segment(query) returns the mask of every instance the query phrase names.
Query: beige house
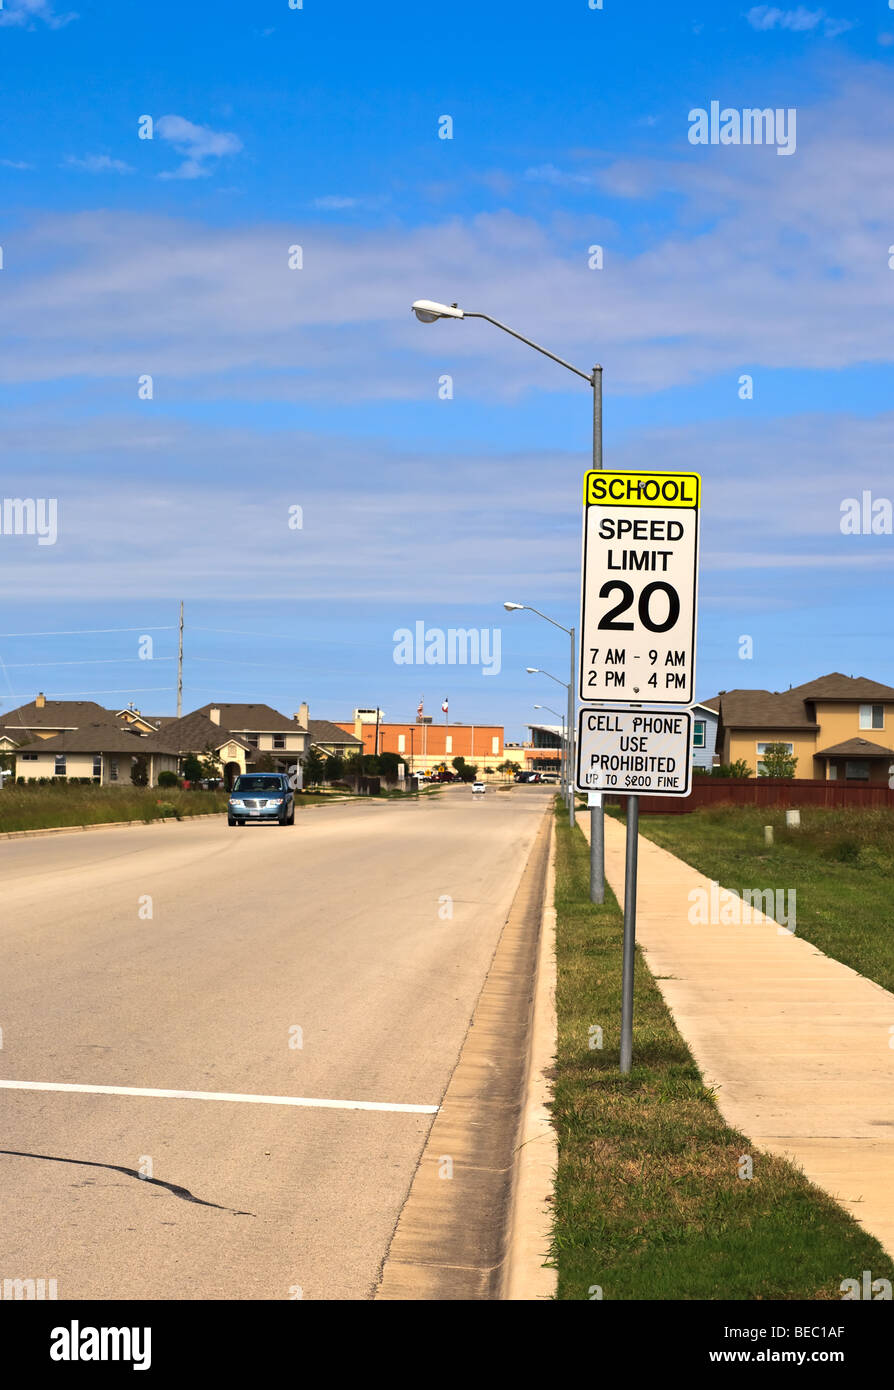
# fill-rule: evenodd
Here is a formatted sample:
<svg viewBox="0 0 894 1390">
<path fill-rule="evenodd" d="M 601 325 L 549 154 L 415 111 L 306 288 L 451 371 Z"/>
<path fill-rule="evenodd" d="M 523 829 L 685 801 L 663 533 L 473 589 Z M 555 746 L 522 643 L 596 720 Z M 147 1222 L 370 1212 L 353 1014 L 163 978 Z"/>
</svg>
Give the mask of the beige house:
<svg viewBox="0 0 894 1390">
<path fill-rule="evenodd" d="M 308 730 L 299 713 L 290 718 L 264 704 L 242 704 L 210 703 L 178 720 L 165 720 L 156 738 L 177 749 L 182 756 L 212 752 L 218 757 L 227 785 L 231 785 L 236 776 L 250 768 L 269 764 L 273 770 L 287 772 L 301 762 L 308 747 Z"/>
<path fill-rule="evenodd" d="M 742 759 L 760 776 L 763 756 L 768 744 L 783 744 L 798 761 L 795 774 L 798 778 L 845 781 L 852 784 L 887 783 L 894 758 L 894 689 L 866 678 L 832 673 L 784 692 L 736 689 L 718 696 L 720 716 L 716 748 L 724 765 Z"/>
<path fill-rule="evenodd" d="M 191 754 L 215 756 L 229 785 L 238 774 L 258 764 L 287 772 L 300 763 L 307 748 L 306 705 L 291 719 L 265 704 L 209 704 L 181 718 L 144 716 L 133 704 L 114 713 L 90 701 L 47 701 L 41 693 L 30 703 L 0 717 L 0 752 L 15 753 L 16 775 L 30 781 L 42 778 L 88 778 L 103 785 L 130 784 L 134 760 L 144 759 L 150 787 L 156 785 L 160 771 L 180 772 L 183 760 Z"/>
<path fill-rule="evenodd" d="M 137 759 L 143 759 L 149 786 L 156 786 L 159 773 L 166 770 L 176 772 L 178 768 L 177 753 L 156 738 L 144 737 L 110 721 L 108 713 L 105 721 L 86 723 L 80 728 L 35 738 L 15 748 L 16 776 L 29 781 L 45 778 L 86 778 L 102 785 L 132 785 L 132 769 Z"/>
</svg>

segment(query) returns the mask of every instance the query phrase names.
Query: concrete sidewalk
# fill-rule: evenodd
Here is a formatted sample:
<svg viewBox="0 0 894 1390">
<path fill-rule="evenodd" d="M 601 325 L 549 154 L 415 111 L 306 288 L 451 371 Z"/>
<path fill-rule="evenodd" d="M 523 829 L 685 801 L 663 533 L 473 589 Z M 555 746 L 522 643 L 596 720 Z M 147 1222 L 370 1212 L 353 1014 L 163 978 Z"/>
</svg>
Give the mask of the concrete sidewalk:
<svg viewBox="0 0 894 1390">
<path fill-rule="evenodd" d="M 785 1156 L 802 1169 L 809 1180 L 829 1193 L 894 1255 L 894 996 L 756 911 L 749 925 L 690 925 L 694 888 L 710 893 L 710 879 L 640 835 L 636 935 L 669 1008 L 727 1122 L 747 1135 L 759 1149 Z M 620 904 L 624 895 L 625 826 L 605 816 L 606 876 Z M 736 893 L 755 888 L 788 888 L 783 884 L 735 884 Z M 578 822 L 589 839 L 589 813 L 581 812 Z M 842 904 L 843 913 L 859 912 L 859 902 Z M 636 1015 L 634 1011 L 634 1066 L 636 1059 Z"/>
</svg>

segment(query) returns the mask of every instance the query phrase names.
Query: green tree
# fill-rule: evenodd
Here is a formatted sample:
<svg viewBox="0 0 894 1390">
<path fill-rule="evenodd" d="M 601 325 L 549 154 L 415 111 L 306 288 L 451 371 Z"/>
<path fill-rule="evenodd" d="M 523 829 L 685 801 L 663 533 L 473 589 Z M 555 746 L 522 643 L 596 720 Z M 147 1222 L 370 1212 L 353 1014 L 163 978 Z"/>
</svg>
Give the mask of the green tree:
<svg viewBox="0 0 894 1390">
<path fill-rule="evenodd" d="M 711 770 L 711 776 L 727 778 L 741 778 L 746 779 L 753 776 L 753 770 L 744 760 L 740 759 L 730 764 L 721 764 Z"/>
<path fill-rule="evenodd" d="M 202 776 L 202 765 L 201 761 L 197 755 L 191 753 L 183 760 L 181 769 L 183 778 L 193 784 L 199 781 Z"/>
<path fill-rule="evenodd" d="M 520 765 L 514 761 L 508 759 L 498 766 L 497 770 L 513 776 L 521 770 Z"/>
<path fill-rule="evenodd" d="M 794 779 L 798 759 L 789 752 L 789 745 L 782 743 L 772 743 L 767 745 L 761 759 L 763 766 L 761 770 L 761 776 L 790 779 Z"/>
<path fill-rule="evenodd" d="M 397 781 L 399 776 L 398 769 L 399 765 L 404 764 L 404 759 L 394 752 L 384 752 L 379 755 L 378 762 L 378 768 L 379 774 L 389 781 Z"/>
<path fill-rule="evenodd" d="M 344 757 L 334 754 L 327 757 L 325 763 L 325 780 L 330 783 L 339 780 L 343 777 L 345 770 L 345 762 Z"/>
<path fill-rule="evenodd" d="M 318 785 L 323 781 L 325 769 L 324 760 L 316 748 L 311 747 L 304 758 L 303 767 L 303 777 L 305 785 L 310 786 Z"/>
<path fill-rule="evenodd" d="M 223 766 L 219 754 L 209 745 L 205 749 L 200 762 L 200 771 L 199 776 L 204 779 L 218 779 L 223 777 Z"/>
</svg>

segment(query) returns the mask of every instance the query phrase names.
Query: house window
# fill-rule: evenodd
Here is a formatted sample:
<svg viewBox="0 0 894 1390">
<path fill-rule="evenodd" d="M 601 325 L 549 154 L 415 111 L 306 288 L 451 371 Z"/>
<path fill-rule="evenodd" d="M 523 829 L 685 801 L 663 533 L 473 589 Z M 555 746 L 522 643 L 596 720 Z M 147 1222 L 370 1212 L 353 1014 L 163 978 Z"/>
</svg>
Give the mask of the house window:
<svg viewBox="0 0 894 1390">
<path fill-rule="evenodd" d="M 18 756 L 24 761 L 37 761 L 38 757 L 37 753 L 23 753 Z"/>
<path fill-rule="evenodd" d="M 398 736 L 398 752 L 403 754 L 406 750 L 406 737 L 403 733 Z"/>
<path fill-rule="evenodd" d="M 693 730 L 693 747 L 701 749 L 705 748 L 706 740 L 706 721 L 702 720 L 695 720 Z"/>
<path fill-rule="evenodd" d="M 93 778 L 101 778 L 102 770 L 102 759 L 101 755 L 94 755 L 93 762 Z"/>
<path fill-rule="evenodd" d="M 499 755 L 499 736 L 492 736 L 492 755 Z"/>
<path fill-rule="evenodd" d="M 118 781 L 118 758 L 110 758 L 109 763 L 109 775 L 110 781 Z"/>
<path fill-rule="evenodd" d="M 447 734 L 446 739 L 445 749 L 446 753 L 453 753 L 453 737 Z"/>
<path fill-rule="evenodd" d="M 259 735 L 256 733 L 246 733 L 244 736 L 247 743 L 254 748 L 258 748 L 259 744 Z"/>
<path fill-rule="evenodd" d="M 64 753 L 55 755 L 55 762 L 54 773 L 58 776 L 66 776 L 66 755 Z"/>
<path fill-rule="evenodd" d="M 286 739 L 284 733 L 274 733 L 273 738 L 273 750 L 283 750 L 286 746 Z"/>
<path fill-rule="evenodd" d="M 845 762 L 845 777 L 849 780 L 869 780 L 870 772 L 870 765 L 868 760 L 854 760 Z"/>
<path fill-rule="evenodd" d="M 834 762 L 830 762 L 829 767 L 829 772 L 828 774 L 829 780 L 838 780 L 838 765 Z"/>
<path fill-rule="evenodd" d="M 859 728 L 864 729 L 884 729 L 884 706 L 880 704 L 867 704 L 860 706 L 859 717 Z"/>
</svg>

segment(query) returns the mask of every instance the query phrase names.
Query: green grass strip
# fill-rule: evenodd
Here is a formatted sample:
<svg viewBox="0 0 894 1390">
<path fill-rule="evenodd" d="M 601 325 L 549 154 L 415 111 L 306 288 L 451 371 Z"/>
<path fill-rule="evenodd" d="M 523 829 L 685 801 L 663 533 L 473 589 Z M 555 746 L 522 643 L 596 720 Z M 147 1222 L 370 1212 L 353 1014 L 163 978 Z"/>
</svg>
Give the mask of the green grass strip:
<svg viewBox="0 0 894 1390">
<path fill-rule="evenodd" d="M 852 1217 L 784 1160 L 762 1153 L 724 1122 L 638 950 L 636 967 L 633 1072 L 624 1079 L 619 1074 L 622 915 L 609 889 L 602 908 L 589 903 L 589 848 L 580 830 L 570 831 L 563 809 L 556 814 L 557 1001 L 558 1041 L 554 1112 L 559 1144 L 553 1253 L 560 1299 L 591 1299 L 599 1287 L 605 1300 L 840 1300 L 842 1280 L 870 1270 L 874 1278 L 894 1279 L 894 1263 Z M 753 1159 L 753 1177 L 738 1177 L 743 1155 Z M 593 1027 L 603 1029 L 602 1049 L 589 1046 Z"/>
</svg>

